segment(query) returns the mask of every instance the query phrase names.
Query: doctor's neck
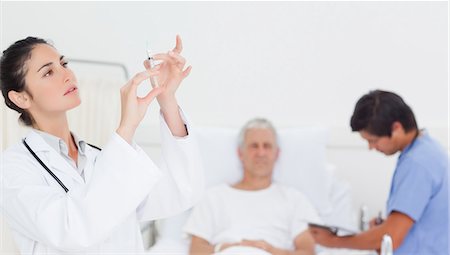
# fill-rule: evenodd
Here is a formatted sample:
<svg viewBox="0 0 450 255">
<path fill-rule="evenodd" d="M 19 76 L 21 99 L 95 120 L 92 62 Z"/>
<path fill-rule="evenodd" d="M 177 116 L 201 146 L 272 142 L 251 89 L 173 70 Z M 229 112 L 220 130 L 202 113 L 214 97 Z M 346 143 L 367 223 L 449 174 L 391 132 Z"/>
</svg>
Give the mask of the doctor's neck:
<svg viewBox="0 0 450 255">
<path fill-rule="evenodd" d="M 64 113 L 56 115 L 54 114 L 32 114 L 34 122 L 32 126 L 33 128 L 60 138 L 64 140 L 68 145 L 71 138 L 71 136 L 67 118 L 65 111 Z"/>
</svg>

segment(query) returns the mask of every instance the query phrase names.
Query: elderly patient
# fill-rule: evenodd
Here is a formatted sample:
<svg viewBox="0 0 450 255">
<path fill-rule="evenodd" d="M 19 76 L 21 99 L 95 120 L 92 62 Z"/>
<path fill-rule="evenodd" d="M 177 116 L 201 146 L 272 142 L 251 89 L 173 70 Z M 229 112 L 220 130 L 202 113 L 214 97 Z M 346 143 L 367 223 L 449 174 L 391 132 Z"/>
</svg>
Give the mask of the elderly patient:
<svg viewBox="0 0 450 255">
<path fill-rule="evenodd" d="M 315 209 L 305 196 L 295 189 L 272 182 L 272 175 L 275 163 L 279 154 L 276 131 L 271 123 L 264 119 L 252 119 L 240 131 L 238 154 L 243 167 L 243 179 L 231 186 L 225 185 L 220 185 L 211 189 L 205 197 L 193 210 L 183 230 L 192 237 L 190 249 L 190 254 L 211 254 L 215 253 L 232 254 L 314 254 L 314 241 L 307 228 L 307 221 L 320 222 Z"/>
</svg>

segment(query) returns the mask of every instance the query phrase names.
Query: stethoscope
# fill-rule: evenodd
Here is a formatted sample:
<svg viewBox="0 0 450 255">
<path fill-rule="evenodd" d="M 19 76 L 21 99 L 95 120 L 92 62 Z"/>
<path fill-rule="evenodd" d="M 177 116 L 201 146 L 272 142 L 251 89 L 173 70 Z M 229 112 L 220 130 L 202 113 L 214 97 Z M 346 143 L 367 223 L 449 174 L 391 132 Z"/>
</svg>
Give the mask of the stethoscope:
<svg viewBox="0 0 450 255">
<path fill-rule="evenodd" d="M 58 177 L 47 167 L 35 153 L 29 146 L 26 142 L 24 138 L 23 141 L 22 139 L 23 143 L 28 150 L 33 156 L 48 173 L 55 179 L 64 190 L 67 193 L 69 191 L 68 189 Z M 98 147 L 87 143 L 85 143 L 92 147 L 96 149 L 101 151 L 102 150 Z"/>
</svg>

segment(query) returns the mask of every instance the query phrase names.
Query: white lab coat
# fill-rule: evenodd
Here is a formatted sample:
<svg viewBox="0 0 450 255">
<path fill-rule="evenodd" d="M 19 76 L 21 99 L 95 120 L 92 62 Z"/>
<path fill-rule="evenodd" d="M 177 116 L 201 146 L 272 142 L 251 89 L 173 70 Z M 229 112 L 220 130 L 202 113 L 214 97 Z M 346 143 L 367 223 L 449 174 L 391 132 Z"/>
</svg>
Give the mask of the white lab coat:
<svg viewBox="0 0 450 255">
<path fill-rule="evenodd" d="M 21 142 L 3 152 L 1 205 L 4 216 L 8 221 L 17 245 L 22 254 L 136 254 L 144 251 L 139 221 L 156 219 L 176 214 L 191 207 L 199 198 L 203 191 L 204 183 L 203 174 L 198 149 L 191 130 L 188 125 L 189 136 L 182 138 L 173 137 L 167 125 L 161 116 L 162 150 L 163 163 L 160 170 L 139 147 L 134 148 L 115 133 L 101 151 L 86 145 L 87 162 L 84 170 L 85 181 L 79 174 L 64 158 L 45 142 L 41 136 L 32 130 L 26 137 L 27 143 L 37 155 L 69 189 L 68 193 L 52 178 L 30 153 Z"/>
</svg>

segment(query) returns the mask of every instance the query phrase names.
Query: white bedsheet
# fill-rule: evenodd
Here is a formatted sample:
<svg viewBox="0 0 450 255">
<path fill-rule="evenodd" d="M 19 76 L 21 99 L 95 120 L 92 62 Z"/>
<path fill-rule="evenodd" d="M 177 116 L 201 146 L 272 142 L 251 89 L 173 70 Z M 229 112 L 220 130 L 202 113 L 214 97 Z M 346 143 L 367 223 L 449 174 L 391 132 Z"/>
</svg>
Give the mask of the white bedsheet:
<svg viewBox="0 0 450 255">
<path fill-rule="evenodd" d="M 167 239 L 161 239 L 155 244 L 148 253 L 148 255 L 189 255 L 189 243 L 188 239 L 179 240 Z M 378 255 L 375 251 L 362 250 L 340 249 L 331 249 L 318 246 L 316 252 L 317 250 L 317 255 Z M 249 254 L 254 255 L 267 255 L 268 253 L 262 250 L 250 247 L 232 247 L 215 255 L 245 255 Z"/>
<path fill-rule="evenodd" d="M 271 254 L 261 249 L 253 247 L 245 246 L 235 246 L 228 248 L 218 253 L 214 253 L 217 255 L 271 255 Z"/>
</svg>

